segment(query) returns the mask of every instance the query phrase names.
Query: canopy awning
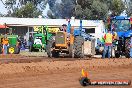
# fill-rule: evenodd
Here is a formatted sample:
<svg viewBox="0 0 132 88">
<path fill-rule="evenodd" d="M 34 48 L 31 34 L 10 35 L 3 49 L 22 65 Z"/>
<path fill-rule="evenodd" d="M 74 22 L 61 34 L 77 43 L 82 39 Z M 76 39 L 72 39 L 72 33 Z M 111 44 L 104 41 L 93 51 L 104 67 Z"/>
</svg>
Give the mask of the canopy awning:
<svg viewBox="0 0 132 88">
<path fill-rule="evenodd" d="M 6 28 L 10 28 L 4 25 L 1 25 L 0 23 L 0 29 Z"/>
</svg>

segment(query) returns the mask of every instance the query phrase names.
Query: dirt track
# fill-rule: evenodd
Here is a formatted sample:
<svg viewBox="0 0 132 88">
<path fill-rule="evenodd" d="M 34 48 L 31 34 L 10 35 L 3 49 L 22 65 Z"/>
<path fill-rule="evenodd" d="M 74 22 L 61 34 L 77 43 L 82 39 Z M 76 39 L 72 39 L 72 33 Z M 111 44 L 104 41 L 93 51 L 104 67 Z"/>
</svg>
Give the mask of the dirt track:
<svg viewBox="0 0 132 88">
<path fill-rule="evenodd" d="M 0 61 L 2 62 L 0 65 L 0 70 L 1 68 L 0 75 L 0 88 L 82 88 L 79 83 L 78 79 L 80 78 L 81 74 L 81 69 L 83 68 L 88 71 L 89 71 L 89 77 L 92 79 L 128 79 L 132 80 L 132 59 L 101 59 L 83 60 L 79 60 L 64 58 L 66 59 L 59 58 L 59 60 L 57 59 L 51 59 L 44 57 L 36 58 L 38 57 L 27 57 L 19 55 L 17 56 L 12 54 L 12 59 L 10 59 L 11 56 L 6 56 L 6 58 L 5 59 L 1 58 Z M 88 88 L 132 88 L 132 84 L 131 86 L 122 86 L 124 87 L 116 86 L 96 86 L 85 87 Z M 7 60 L 8 58 L 8 62 Z"/>
</svg>

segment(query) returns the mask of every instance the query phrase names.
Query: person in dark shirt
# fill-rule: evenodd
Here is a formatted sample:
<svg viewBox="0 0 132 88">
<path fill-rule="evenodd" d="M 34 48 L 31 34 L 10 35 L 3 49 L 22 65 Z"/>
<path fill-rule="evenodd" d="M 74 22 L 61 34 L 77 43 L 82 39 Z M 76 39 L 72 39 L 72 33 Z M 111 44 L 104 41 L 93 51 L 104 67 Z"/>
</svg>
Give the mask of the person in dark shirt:
<svg viewBox="0 0 132 88">
<path fill-rule="evenodd" d="M 29 46 L 31 47 L 33 43 L 33 36 L 31 34 L 29 37 Z"/>
</svg>

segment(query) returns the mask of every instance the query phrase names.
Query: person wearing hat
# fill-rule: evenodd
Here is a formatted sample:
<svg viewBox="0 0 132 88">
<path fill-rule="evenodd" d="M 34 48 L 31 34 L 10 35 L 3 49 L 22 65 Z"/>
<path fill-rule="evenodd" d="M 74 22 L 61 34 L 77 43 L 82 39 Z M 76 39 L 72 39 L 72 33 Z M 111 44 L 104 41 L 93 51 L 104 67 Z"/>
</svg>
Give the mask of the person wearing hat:
<svg viewBox="0 0 132 88">
<path fill-rule="evenodd" d="M 105 40 L 104 45 L 103 57 L 101 58 L 105 58 L 105 57 L 107 53 L 109 59 L 111 56 L 112 45 L 113 39 L 114 39 L 112 34 L 110 29 L 109 31 L 108 29 L 108 34 L 107 32 L 104 36 L 104 42 Z"/>
<path fill-rule="evenodd" d="M 63 24 L 61 29 L 59 30 L 62 31 L 66 32 L 67 29 L 67 25 L 65 24 Z"/>
</svg>

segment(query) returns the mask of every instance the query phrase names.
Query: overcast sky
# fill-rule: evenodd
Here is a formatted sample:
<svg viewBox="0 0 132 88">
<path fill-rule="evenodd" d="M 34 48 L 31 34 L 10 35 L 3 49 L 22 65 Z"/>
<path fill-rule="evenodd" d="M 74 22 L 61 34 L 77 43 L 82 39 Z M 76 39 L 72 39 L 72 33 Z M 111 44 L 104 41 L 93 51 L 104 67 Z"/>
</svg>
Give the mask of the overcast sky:
<svg viewBox="0 0 132 88">
<path fill-rule="evenodd" d="M 7 13 L 7 9 L 5 7 L 0 0 L 0 13 L 5 14 Z M 4 1 L 6 0 L 2 0 Z"/>
</svg>

